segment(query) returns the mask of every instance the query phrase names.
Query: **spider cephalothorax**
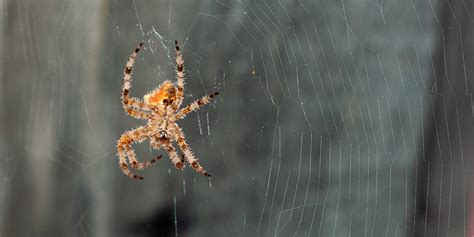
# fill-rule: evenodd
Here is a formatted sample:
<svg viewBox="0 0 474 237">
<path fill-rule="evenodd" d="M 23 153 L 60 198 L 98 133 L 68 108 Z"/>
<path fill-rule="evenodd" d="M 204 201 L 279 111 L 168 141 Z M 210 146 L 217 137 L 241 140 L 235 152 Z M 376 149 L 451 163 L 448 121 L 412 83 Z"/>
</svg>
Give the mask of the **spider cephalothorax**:
<svg viewBox="0 0 474 237">
<path fill-rule="evenodd" d="M 158 88 L 145 95 L 143 102 L 138 99 L 129 97 L 131 82 L 131 75 L 137 54 L 143 47 L 143 43 L 139 44 L 130 57 L 125 67 L 122 100 L 123 106 L 127 114 L 135 118 L 148 120 L 148 124 L 124 133 L 120 138 L 117 145 L 119 160 L 119 165 L 123 172 L 128 176 L 135 179 L 143 179 L 142 177 L 132 173 L 127 166 L 126 157 L 133 168 L 142 169 L 148 167 L 161 158 L 161 155 L 154 159 L 144 162 L 137 162 L 135 153 L 130 145 L 137 142 L 142 142 L 150 137 L 150 146 L 155 149 L 164 148 L 168 153 L 173 164 L 179 169 L 183 169 L 185 161 L 198 172 L 206 176 L 210 176 L 199 163 L 191 151 L 185 140 L 184 134 L 176 122 L 184 117 L 189 113 L 198 109 L 202 106 L 210 102 L 219 92 L 208 95 L 179 110 L 183 100 L 184 82 L 184 62 L 177 41 L 175 41 L 176 46 L 177 80 L 177 87 L 171 81 L 166 81 Z M 182 152 L 181 159 L 177 153 L 172 142 L 177 142 Z"/>
</svg>

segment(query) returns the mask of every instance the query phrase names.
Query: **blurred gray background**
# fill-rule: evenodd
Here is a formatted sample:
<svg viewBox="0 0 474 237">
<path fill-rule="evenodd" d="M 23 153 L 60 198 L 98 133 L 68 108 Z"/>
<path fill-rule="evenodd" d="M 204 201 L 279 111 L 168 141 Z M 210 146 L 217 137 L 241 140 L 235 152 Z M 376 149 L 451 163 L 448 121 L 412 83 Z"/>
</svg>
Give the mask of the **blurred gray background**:
<svg viewBox="0 0 474 237">
<path fill-rule="evenodd" d="M 0 236 L 392 236 L 467 236 L 474 233 L 471 216 L 473 156 L 472 96 L 474 67 L 473 2 L 465 0 L 377 0 L 263 1 L 105 0 L 0 0 L 0 7 L 0 157 Z M 123 71 L 127 59 L 140 40 L 145 42 L 145 50 L 138 55 L 131 95 L 140 97 L 166 80 L 174 80 L 174 39 L 182 45 L 186 71 L 185 104 L 213 91 L 222 92 L 215 101 L 179 122 L 202 165 L 213 175 L 210 180 L 188 168 L 182 172 L 174 168 L 163 150 L 151 150 L 147 142 L 133 146 L 140 160 L 147 160 L 160 154 L 166 156 L 158 164 L 138 173 L 146 178 L 142 181 L 131 180 L 120 172 L 115 143 L 122 133 L 144 123 L 124 115 L 120 99 Z"/>
</svg>

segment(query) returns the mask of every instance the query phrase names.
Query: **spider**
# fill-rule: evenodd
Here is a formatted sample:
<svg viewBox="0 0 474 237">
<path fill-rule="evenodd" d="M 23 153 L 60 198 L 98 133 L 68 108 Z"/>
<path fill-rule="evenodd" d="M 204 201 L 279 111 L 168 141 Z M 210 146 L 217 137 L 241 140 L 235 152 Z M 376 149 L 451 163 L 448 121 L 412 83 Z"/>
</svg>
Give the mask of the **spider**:
<svg viewBox="0 0 474 237">
<path fill-rule="evenodd" d="M 127 165 L 126 158 L 127 156 L 131 167 L 140 170 L 149 167 L 162 157 L 161 155 L 155 158 L 145 162 L 141 162 L 137 161 L 135 151 L 130 147 L 134 143 L 141 143 L 150 137 L 150 144 L 151 148 L 156 149 L 164 148 L 168 153 L 171 161 L 177 169 L 183 170 L 185 161 L 197 172 L 206 176 L 211 177 L 199 163 L 187 143 L 183 132 L 176 122 L 184 117 L 191 112 L 196 110 L 208 103 L 220 93 L 217 92 L 207 95 L 193 102 L 184 108 L 179 109 L 183 101 L 184 81 L 184 61 L 177 41 L 175 41 L 177 72 L 177 87 L 170 81 L 164 81 L 159 87 L 143 96 L 143 101 L 129 96 L 131 85 L 131 75 L 138 52 L 143 48 L 143 42 L 140 43 L 132 53 L 127 62 L 124 71 L 124 78 L 122 96 L 122 101 L 123 107 L 127 114 L 138 119 L 148 120 L 147 124 L 126 132 L 121 136 L 117 143 L 120 170 L 130 178 L 143 180 L 142 177 L 131 172 Z M 172 143 L 174 142 L 178 143 L 183 155 L 179 157 Z"/>
</svg>

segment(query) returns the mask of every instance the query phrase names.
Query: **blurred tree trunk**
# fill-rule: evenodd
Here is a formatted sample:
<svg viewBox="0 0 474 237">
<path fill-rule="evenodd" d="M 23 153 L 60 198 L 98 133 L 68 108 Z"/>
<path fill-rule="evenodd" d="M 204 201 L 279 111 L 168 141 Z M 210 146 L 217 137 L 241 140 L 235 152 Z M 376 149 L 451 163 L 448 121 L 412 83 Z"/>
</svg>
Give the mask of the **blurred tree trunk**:
<svg viewBox="0 0 474 237">
<path fill-rule="evenodd" d="M 97 99 L 96 85 L 98 79 L 97 75 L 100 64 L 100 44 L 102 40 L 104 9 L 100 1 L 47 0 L 43 1 L 22 0 L 20 1 L 1 1 L 2 13 L 0 17 L 2 24 L 2 78 L 1 82 L 2 100 L 2 137 L 6 143 L 2 142 L 1 213 L 1 235 L 10 236 L 61 236 L 77 233 L 90 233 L 97 226 L 88 221 L 94 213 L 85 213 L 81 207 L 91 197 L 78 173 L 87 172 L 86 157 L 75 155 L 79 150 L 77 145 L 80 140 L 89 138 L 80 132 L 91 130 L 90 124 L 81 124 L 81 118 L 90 123 L 91 116 L 98 111 L 93 102 Z"/>
<path fill-rule="evenodd" d="M 474 2 L 470 1 L 440 1 L 439 21 L 435 22 L 436 38 L 435 64 L 433 74 L 432 94 L 424 100 L 425 116 L 425 132 L 423 141 L 427 151 L 421 152 L 418 167 L 420 167 L 418 181 L 417 216 L 414 225 L 416 236 L 465 236 L 469 227 L 469 209 L 472 191 L 472 174 L 474 149 L 472 145 L 474 138 L 472 94 L 474 90 L 474 86 L 472 82 L 474 61 L 474 26 L 473 22 Z"/>
</svg>

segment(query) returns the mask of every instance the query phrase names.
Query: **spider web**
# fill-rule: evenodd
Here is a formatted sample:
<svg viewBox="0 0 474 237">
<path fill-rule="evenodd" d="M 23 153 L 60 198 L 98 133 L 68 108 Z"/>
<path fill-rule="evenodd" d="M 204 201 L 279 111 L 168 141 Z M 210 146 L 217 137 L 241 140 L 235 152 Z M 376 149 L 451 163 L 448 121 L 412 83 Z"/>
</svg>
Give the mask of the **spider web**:
<svg viewBox="0 0 474 237">
<path fill-rule="evenodd" d="M 229 1 L 89 1 L 49 0 L 45 5 L 57 8 L 34 11 L 38 3 L 26 1 L 6 1 L 1 7 L 5 21 L 0 27 L 2 61 L 0 65 L 2 98 L 0 153 L 4 159 L 0 181 L 1 232 L 5 235 L 52 235 L 137 236 L 346 236 L 471 236 L 474 232 L 471 215 L 472 193 L 472 103 L 472 3 L 465 1 L 406 0 L 396 1 L 322 1 Z M 221 92 L 214 101 L 178 122 L 195 154 L 212 178 L 202 177 L 189 168 L 182 172 L 172 166 L 163 150 L 151 150 L 148 141 L 133 146 L 138 159 L 144 161 L 162 154 L 165 159 L 139 173 L 146 178 L 143 182 L 127 179 L 118 169 L 115 144 L 121 133 L 144 123 L 124 115 L 119 99 L 125 61 L 139 41 L 145 41 L 145 49 L 138 56 L 133 74 L 131 96 L 140 97 L 166 80 L 176 81 L 174 40 L 179 40 L 183 53 L 186 77 L 184 105 L 215 91 Z"/>
</svg>

